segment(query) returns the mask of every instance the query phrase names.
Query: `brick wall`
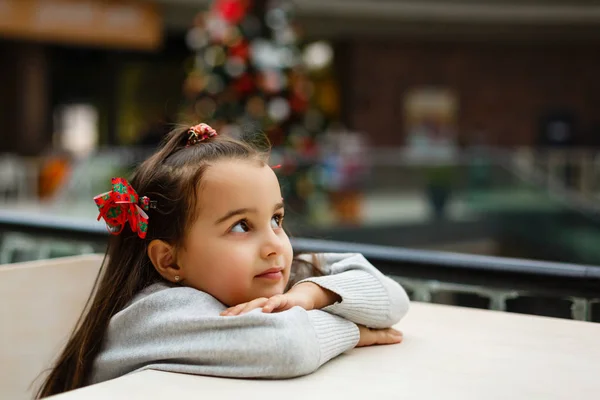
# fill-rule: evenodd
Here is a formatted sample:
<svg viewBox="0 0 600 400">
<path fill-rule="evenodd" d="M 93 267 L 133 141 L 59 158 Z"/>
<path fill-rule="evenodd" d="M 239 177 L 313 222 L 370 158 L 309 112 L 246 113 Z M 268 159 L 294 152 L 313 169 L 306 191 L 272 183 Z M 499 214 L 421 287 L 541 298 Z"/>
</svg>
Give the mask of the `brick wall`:
<svg viewBox="0 0 600 400">
<path fill-rule="evenodd" d="M 424 85 L 438 85 L 455 90 L 459 99 L 459 136 L 463 142 L 469 142 L 476 130 L 485 130 L 488 143 L 502 146 L 531 145 L 537 141 L 540 115 L 552 108 L 571 110 L 577 119 L 576 133 L 579 144 L 590 143 L 594 124 L 600 121 L 600 46 L 501 44 L 471 43 L 400 43 L 396 41 L 377 41 L 364 39 L 340 46 L 338 65 L 343 88 L 345 119 L 351 128 L 368 133 L 374 145 L 402 145 L 404 138 L 403 97 L 407 89 Z"/>
</svg>

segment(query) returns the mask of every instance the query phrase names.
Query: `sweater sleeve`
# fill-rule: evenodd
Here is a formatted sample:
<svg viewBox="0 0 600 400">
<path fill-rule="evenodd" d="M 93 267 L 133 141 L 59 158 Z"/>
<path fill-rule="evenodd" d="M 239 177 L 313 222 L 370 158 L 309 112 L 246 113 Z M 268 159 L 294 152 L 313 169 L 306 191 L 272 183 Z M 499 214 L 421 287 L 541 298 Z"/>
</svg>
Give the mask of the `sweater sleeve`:
<svg viewBox="0 0 600 400">
<path fill-rule="evenodd" d="M 396 282 L 384 275 L 372 265 L 360 254 L 349 253 L 343 254 L 336 253 L 318 254 L 317 256 L 320 262 L 320 268 L 324 276 L 307 278 L 297 283 L 312 282 L 339 295 L 342 300 L 322 310 L 342 317 L 352 322 L 374 328 L 387 328 L 397 323 L 407 313 L 410 301 L 404 289 Z"/>
<path fill-rule="evenodd" d="M 307 311 L 298 307 L 280 313 L 266 314 L 258 310 L 233 318 L 218 316 L 226 307 L 209 295 L 190 288 L 177 287 L 158 291 L 135 301 L 111 319 L 100 353 L 95 359 L 91 383 L 101 382 L 135 371 L 150 369 L 213 376 L 249 378 L 287 378 L 309 374 L 334 357 L 354 347 L 359 339 L 359 331 L 355 324 L 332 314 L 319 310 Z"/>
</svg>

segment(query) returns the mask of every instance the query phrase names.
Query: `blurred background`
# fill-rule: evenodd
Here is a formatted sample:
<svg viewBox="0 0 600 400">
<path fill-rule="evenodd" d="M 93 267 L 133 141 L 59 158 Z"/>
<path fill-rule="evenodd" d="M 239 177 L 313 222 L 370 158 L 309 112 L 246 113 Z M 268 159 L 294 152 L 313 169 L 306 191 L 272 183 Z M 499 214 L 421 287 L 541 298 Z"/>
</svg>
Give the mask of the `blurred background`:
<svg viewBox="0 0 600 400">
<path fill-rule="evenodd" d="M 278 169 L 287 204 L 286 217 L 292 236 L 407 249 L 505 257 L 518 268 L 523 259 L 600 266 L 600 157 L 600 7 L 595 0 L 320 0 L 156 0 L 0 0 L 0 225 L 4 227 L 0 249 L 0 263 L 102 251 L 105 241 L 67 239 L 52 233 L 20 232 L 20 224 L 72 224 L 74 231 L 101 227 L 92 197 L 108 190 L 111 176 L 125 176 L 155 148 L 174 125 L 208 122 L 221 132 L 236 136 L 250 130 L 266 132 L 274 146 L 272 162 Z M 582 319 L 598 319 L 595 296 L 547 292 L 543 301 L 504 283 L 501 292 L 491 290 L 493 276 L 476 283 L 429 276 L 405 281 L 415 299 Z"/>
</svg>

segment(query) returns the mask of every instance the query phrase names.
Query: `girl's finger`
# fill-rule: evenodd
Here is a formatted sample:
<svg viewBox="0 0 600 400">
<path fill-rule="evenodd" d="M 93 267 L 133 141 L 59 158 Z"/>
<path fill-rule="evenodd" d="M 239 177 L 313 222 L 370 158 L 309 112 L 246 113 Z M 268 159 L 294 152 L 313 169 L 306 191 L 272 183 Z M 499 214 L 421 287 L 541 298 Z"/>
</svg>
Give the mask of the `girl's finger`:
<svg viewBox="0 0 600 400">
<path fill-rule="evenodd" d="M 281 300 L 278 306 L 272 311 L 275 312 L 279 312 L 284 311 L 290 308 L 291 304 L 291 303 L 288 297 L 284 295 L 281 295 Z"/>
<path fill-rule="evenodd" d="M 403 337 L 402 333 L 392 328 L 387 329 L 377 330 L 378 333 L 377 344 L 393 344 L 402 342 Z"/>
<path fill-rule="evenodd" d="M 265 313 L 269 313 L 278 308 L 281 307 L 283 300 L 283 295 L 274 295 L 276 296 L 271 297 L 268 301 L 263 307 L 263 312 Z"/>
<path fill-rule="evenodd" d="M 229 307 L 220 314 L 222 316 L 226 316 L 230 314 L 235 308 L 236 307 Z"/>
<path fill-rule="evenodd" d="M 241 315 L 251 311 L 254 309 L 263 307 L 264 305 L 268 300 L 267 298 L 260 298 L 256 299 L 251 301 L 252 302 L 247 303 L 245 307 L 240 311 L 238 315 Z"/>
<path fill-rule="evenodd" d="M 280 302 L 280 300 L 276 297 L 271 297 L 268 302 L 263 306 L 262 310 L 264 313 L 268 313 L 272 312 L 275 308 L 279 306 Z"/>
<path fill-rule="evenodd" d="M 236 306 L 232 307 L 229 308 L 222 313 L 220 314 L 223 316 L 233 316 L 238 314 L 248 303 L 243 303 Z"/>
<path fill-rule="evenodd" d="M 398 336 L 403 337 L 403 333 L 400 331 L 393 328 L 390 328 L 391 333 L 394 335 Z"/>
</svg>

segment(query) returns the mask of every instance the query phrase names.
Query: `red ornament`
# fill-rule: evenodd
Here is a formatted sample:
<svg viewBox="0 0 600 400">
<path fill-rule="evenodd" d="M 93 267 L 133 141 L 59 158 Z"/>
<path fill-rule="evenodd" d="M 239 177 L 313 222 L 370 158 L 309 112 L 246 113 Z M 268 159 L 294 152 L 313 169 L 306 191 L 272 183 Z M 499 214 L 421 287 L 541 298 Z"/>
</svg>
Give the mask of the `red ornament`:
<svg viewBox="0 0 600 400">
<path fill-rule="evenodd" d="M 307 157 L 316 157 L 318 154 L 318 147 L 314 140 L 306 139 L 304 145 L 304 150 Z"/>
<path fill-rule="evenodd" d="M 215 4 L 215 10 L 220 14 L 223 19 L 231 24 L 236 24 L 241 21 L 246 14 L 248 6 L 248 2 L 244 0 L 217 0 Z"/>
<path fill-rule="evenodd" d="M 229 50 L 229 55 L 232 56 L 238 57 L 244 60 L 247 60 L 249 56 L 249 47 L 247 42 L 243 41 L 240 42 L 240 43 L 230 47 Z"/>
<path fill-rule="evenodd" d="M 308 107 L 308 101 L 307 101 L 296 95 L 292 95 L 290 102 L 290 105 L 294 113 L 301 113 L 305 112 Z"/>
<path fill-rule="evenodd" d="M 254 87 L 254 81 L 252 77 L 249 73 L 246 73 L 234 82 L 234 88 L 237 93 L 246 93 L 252 91 Z"/>
</svg>

